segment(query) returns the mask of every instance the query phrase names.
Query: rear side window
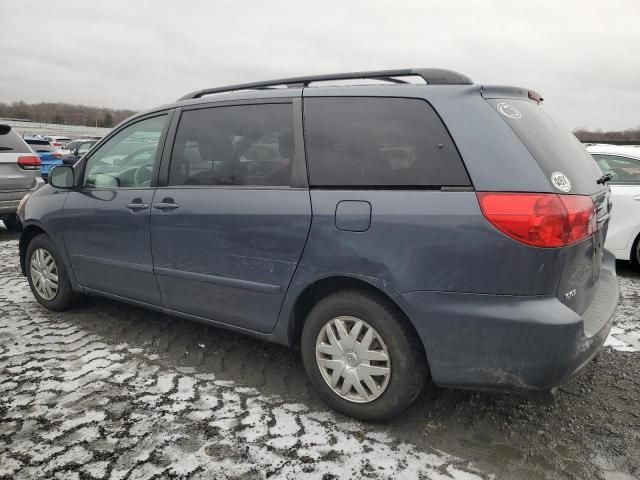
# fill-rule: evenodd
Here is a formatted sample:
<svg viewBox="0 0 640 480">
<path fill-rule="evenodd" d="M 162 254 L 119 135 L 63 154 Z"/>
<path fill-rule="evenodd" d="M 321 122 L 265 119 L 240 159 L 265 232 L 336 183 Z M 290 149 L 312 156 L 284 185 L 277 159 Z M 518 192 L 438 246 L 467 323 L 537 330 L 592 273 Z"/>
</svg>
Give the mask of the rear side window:
<svg viewBox="0 0 640 480">
<path fill-rule="evenodd" d="M 596 160 L 598 165 L 603 173 L 607 174 L 611 174 L 613 178 L 607 183 L 616 184 L 640 184 L 640 159 L 633 158 L 615 155 L 595 154 L 593 156 Z"/>
<path fill-rule="evenodd" d="M 487 100 L 509 125 L 537 162 L 552 185 L 554 173 L 562 173 L 569 181 L 572 187 L 565 193 L 586 195 L 598 192 L 602 188 L 595 182 L 602 175 L 596 163 L 576 137 L 557 119 L 545 111 L 541 105 L 529 100 L 507 98 L 509 99 L 491 99 Z"/>
<path fill-rule="evenodd" d="M 417 99 L 357 97 L 328 98 L 305 98 L 304 105 L 304 118 L 305 140 L 311 186 L 346 187 L 374 187 L 469 186 L 470 181 L 454 143 L 438 115 L 427 102 Z"/>
<path fill-rule="evenodd" d="M 3 129 L 0 125 L 0 152 L 25 153 L 31 153 L 28 147 L 21 137 L 13 130 L 5 127 Z"/>
<path fill-rule="evenodd" d="M 176 135 L 169 172 L 169 185 L 208 185 L 289 186 L 294 155 L 293 112 L 291 104 L 262 104 L 258 105 L 225 106 L 186 111 L 182 114 Z"/>
</svg>

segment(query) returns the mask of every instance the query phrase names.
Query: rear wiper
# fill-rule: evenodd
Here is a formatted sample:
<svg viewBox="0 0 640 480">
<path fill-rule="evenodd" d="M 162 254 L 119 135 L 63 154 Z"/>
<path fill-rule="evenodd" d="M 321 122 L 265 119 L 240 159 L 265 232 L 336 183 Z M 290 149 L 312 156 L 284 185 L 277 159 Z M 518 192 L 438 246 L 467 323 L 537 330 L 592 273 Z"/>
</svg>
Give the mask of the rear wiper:
<svg viewBox="0 0 640 480">
<path fill-rule="evenodd" d="M 9 151 L 14 149 L 10 147 L 0 146 L 0 151 Z"/>
<path fill-rule="evenodd" d="M 613 179 L 613 175 L 609 173 L 608 173 L 606 174 L 605 174 L 597 180 L 596 181 L 597 184 L 601 184 L 603 185 L 609 181 Z"/>
</svg>

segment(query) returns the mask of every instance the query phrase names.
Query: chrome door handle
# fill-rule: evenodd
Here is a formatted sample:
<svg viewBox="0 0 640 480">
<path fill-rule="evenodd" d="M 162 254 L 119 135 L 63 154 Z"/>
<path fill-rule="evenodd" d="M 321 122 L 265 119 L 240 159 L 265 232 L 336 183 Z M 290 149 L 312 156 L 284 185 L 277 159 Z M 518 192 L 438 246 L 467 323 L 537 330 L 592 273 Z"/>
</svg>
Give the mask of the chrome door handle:
<svg viewBox="0 0 640 480">
<path fill-rule="evenodd" d="M 127 208 L 130 210 L 135 212 L 136 211 L 147 209 L 150 205 L 147 203 L 137 202 L 133 202 L 129 204 L 128 203 Z"/>
<path fill-rule="evenodd" d="M 173 210 L 178 208 L 179 206 L 178 204 L 170 202 L 160 202 L 153 205 L 154 208 L 163 211 Z"/>
</svg>

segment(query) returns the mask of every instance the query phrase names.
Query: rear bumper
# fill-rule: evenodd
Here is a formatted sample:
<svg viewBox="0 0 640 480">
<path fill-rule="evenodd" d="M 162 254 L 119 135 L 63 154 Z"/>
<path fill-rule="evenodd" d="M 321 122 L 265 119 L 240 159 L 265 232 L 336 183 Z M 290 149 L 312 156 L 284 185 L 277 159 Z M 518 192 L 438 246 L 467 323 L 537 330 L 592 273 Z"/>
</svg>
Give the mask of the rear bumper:
<svg viewBox="0 0 640 480">
<path fill-rule="evenodd" d="M 0 191 L 0 215 L 17 214 L 17 208 L 21 200 L 24 196 L 33 192 L 42 186 L 45 183 L 42 178 L 36 177 L 32 188 L 30 189 L 10 191 Z"/>
<path fill-rule="evenodd" d="M 25 191 L 19 199 L 15 200 L 0 200 L 0 215 L 14 214 L 17 212 L 17 208 L 21 198 L 25 195 L 29 193 L 29 191 Z"/>
<path fill-rule="evenodd" d="M 610 330 L 619 296 L 614 255 L 605 251 L 598 292 L 587 310 L 580 316 L 553 296 L 526 297 L 430 292 L 411 292 L 403 295 L 411 318 L 424 344 L 433 380 L 436 384 L 455 387 L 498 390 L 546 390 L 564 383 L 587 364 L 600 350 Z"/>
</svg>

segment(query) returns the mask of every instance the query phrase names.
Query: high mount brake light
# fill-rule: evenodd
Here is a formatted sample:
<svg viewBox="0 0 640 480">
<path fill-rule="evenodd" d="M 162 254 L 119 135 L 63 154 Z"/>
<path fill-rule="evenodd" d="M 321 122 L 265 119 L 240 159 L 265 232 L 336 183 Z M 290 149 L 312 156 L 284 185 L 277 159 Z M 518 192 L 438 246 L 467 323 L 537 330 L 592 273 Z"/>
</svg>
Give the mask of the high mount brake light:
<svg viewBox="0 0 640 480">
<path fill-rule="evenodd" d="M 18 157 L 17 162 L 19 167 L 25 170 L 35 170 L 40 169 L 41 163 L 40 158 L 35 155 L 24 155 Z"/>
<path fill-rule="evenodd" d="M 528 98 L 539 103 L 543 101 L 543 100 L 542 96 L 538 93 L 534 91 L 528 91 Z"/>
<path fill-rule="evenodd" d="M 524 193 L 478 192 L 477 195 L 482 212 L 486 219 L 501 231 L 513 239 L 528 245 L 546 248 L 561 247 L 577 243 L 593 235 L 597 228 L 595 207 L 590 196 Z"/>
</svg>

